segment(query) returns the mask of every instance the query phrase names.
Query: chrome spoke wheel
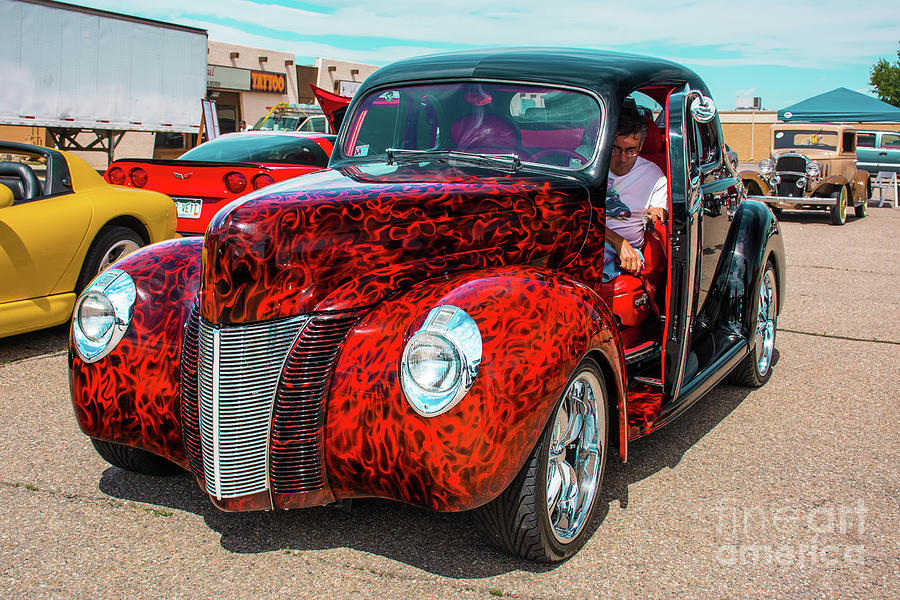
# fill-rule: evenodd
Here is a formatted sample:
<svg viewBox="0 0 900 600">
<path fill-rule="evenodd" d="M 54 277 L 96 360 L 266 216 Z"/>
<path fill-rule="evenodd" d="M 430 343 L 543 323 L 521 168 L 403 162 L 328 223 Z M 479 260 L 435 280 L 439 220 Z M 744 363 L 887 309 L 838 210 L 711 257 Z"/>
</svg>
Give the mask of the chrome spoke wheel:
<svg viewBox="0 0 900 600">
<path fill-rule="evenodd" d="M 554 537 L 562 544 L 575 539 L 585 526 L 596 496 L 606 448 L 607 416 L 598 405 L 598 397 L 603 391 L 597 377 L 592 371 L 584 370 L 579 372 L 571 381 L 556 412 L 548 453 L 546 491 L 547 510 Z"/>
<path fill-rule="evenodd" d="M 117 242 L 108 248 L 99 263 L 99 267 L 97 273 L 101 272 L 121 258 L 137 250 L 140 246 L 132 240 L 125 239 Z"/>
<path fill-rule="evenodd" d="M 769 370 L 774 352 L 777 312 L 777 298 L 776 281 L 772 268 L 766 268 L 759 289 L 757 311 L 757 323 L 755 335 L 755 343 L 758 373 L 763 377 Z"/>
</svg>

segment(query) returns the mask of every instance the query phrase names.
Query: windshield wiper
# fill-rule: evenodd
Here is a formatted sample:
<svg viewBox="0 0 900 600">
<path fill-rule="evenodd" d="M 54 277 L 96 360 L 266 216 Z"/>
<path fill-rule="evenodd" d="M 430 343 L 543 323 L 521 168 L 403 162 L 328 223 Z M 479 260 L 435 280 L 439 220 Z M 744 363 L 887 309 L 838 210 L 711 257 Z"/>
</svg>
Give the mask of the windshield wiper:
<svg viewBox="0 0 900 600">
<path fill-rule="evenodd" d="M 503 169 L 514 173 L 521 168 L 521 159 L 515 154 L 487 154 L 440 150 L 412 150 L 389 148 L 385 150 L 388 164 L 411 163 L 427 161 L 439 162 L 444 164 L 461 163 Z"/>
</svg>

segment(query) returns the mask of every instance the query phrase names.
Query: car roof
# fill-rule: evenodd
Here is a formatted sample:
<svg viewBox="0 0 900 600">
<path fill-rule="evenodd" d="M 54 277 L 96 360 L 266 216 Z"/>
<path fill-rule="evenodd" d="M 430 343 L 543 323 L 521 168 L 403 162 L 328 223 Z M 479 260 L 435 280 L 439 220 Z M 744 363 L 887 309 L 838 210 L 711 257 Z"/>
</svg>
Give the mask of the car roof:
<svg viewBox="0 0 900 600">
<path fill-rule="evenodd" d="M 644 85 L 672 83 L 687 83 L 694 89 L 708 94 L 705 85 L 696 73 L 684 66 L 667 60 L 640 55 L 602 50 L 566 48 L 500 48 L 463 51 L 430 55 L 402 60 L 381 68 L 367 78 L 354 97 L 361 97 L 370 89 L 396 83 L 441 79 L 467 79 L 476 78 L 534 82 L 588 88 L 605 97 L 610 92 L 621 95 Z"/>
<path fill-rule="evenodd" d="M 810 122 L 798 122 L 792 121 L 789 123 L 780 122 L 770 125 L 770 130 L 808 130 L 813 129 L 823 131 L 858 131 L 853 125 L 832 123 Z"/>
<path fill-rule="evenodd" d="M 270 136 L 295 137 L 313 139 L 320 139 L 333 140 L 336 136 L 333 134 L 329 134 L 317 132 L 278 131 L 264 130 L 253 130 L 244 132 L 235 132 L 222 134 L 215 139 L 227 138 L 232 139 L 242 137 L 246 138 Z"/>
</svg>

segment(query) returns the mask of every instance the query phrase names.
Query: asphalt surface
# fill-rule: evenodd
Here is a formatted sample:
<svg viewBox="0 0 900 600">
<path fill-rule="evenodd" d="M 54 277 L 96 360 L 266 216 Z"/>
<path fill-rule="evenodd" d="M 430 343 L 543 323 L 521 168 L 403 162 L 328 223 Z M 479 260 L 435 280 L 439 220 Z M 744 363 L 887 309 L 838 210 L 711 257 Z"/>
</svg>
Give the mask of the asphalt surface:
<svg viewBox="0 0 900 600">
<path fill-rule="evenodd" d="M 756 391 L 721 385 L 672 425 L 630 446 L 630 463 L 609 465 L 595 532 L 580 554 L 554 567 L 527 563 L 481 545 L 466 514 L 438 514 L 386 501 L 356 501 L 349 512 L 334 507 L 275 513 L 228 514 L 217 511 L 187 475 L 165 478 L 140 476 L 107 466 L 74 424 L 67 383 L 64 327 L 0 341 L 0 597 L 5 598 L 667 598 L 900 598 L 900 329 L 900 209 L 871 207 L 867 218 L 834 228 L 823 213 L 784 213 L 782 220 L 788 260 L 787 300 L 780 317 L 775 370 L 769 383 Z"/>
</svg>

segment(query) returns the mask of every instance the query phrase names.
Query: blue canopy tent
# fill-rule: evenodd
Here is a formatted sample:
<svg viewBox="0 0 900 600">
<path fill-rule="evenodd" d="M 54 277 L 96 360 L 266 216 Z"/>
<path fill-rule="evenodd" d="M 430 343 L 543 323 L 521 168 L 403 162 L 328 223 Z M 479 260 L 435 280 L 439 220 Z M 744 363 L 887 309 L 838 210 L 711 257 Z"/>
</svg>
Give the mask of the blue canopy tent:
<svg viewBox="0 0 900 600">
<path fill-rule="evenodd" d="M 778 120 L 786 122 L 849 122 L 853 123 L 874 122 L 900 122 L 900 108 L 893 106 L 878 99 L 846 88 L 841 87 L 807 99 L 782 109 L 778 111 Z"/>
</svg>

